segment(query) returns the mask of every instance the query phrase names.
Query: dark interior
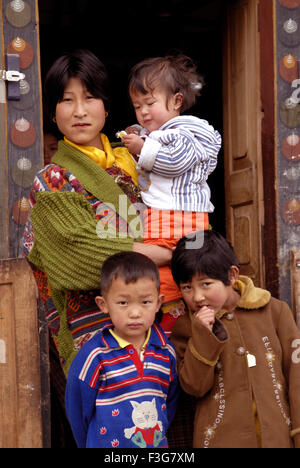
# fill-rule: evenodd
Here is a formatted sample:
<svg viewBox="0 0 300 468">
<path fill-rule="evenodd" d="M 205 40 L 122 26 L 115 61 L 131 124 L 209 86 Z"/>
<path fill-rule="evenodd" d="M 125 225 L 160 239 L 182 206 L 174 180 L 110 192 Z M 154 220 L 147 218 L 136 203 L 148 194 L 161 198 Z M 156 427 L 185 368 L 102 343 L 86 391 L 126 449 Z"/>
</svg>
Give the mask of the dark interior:
<svg viewBox="0 0 300 468">
<path fill-rule="evenodd" d="M 115 132 L 136 121 L 127 94 L 127 79 L 131 67 L 139 61 L 147 57 L 159 56 L 178 51 L 190 56 L 197 63 L 199 72 L 203 75 L 206 84 L 196 105 L 188 113 L 207 119 L 222 135 L 222 29 L 224 1 L 220 0 L 210 1 L 200 0 L 151 0 L 123 2 L 82 0 L 39 0 L 40 35 L 42 80 L 50 66 L 56 58 L 72 49 L 84 47 L 89 49 L 97 55 L 107 67 L 111 84 L 111 109 L 104 131 L 111 141 L 115 141 Z M 223 150 L 220 151 L 218 167 L 209 178 L 208 182 L 212 193 L 212 201 L 215 206 L 215 212 L 209 217 L 212 227 L 225 235 Z"/>
</svg>

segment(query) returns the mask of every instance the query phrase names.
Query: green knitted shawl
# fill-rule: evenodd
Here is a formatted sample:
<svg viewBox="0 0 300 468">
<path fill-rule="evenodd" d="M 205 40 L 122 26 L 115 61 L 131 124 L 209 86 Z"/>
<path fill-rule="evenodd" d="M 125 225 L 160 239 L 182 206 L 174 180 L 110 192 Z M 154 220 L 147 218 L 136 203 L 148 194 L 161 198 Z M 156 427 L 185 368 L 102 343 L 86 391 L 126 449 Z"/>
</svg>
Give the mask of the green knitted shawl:
<svg viewBox="0 0 300 468">
<path fill-rule="evenodd" d="M 88 201 L 82 194 L 68 191 L 54 192 L 43 191 L 36 193 L 36 202 L 31 211 L 31 219 L 34 235 L 34 245 L 28 257 L 31 262 L 47 275 L 52 298 L 60 316 L 60 329 L 58 335 L 58 344 L 59 352 L 64 361 L 64 370 L 66 374 L 76 353 L 71 332 L 68 326 L 66 313 L 67 305 L 67 292 L 74 290 L 89 290 L 99 288 L 102 264 L 107 257 L 118 252 L 132 249 L 134 239 L 129 234 L 123 233 L 119 236 L 103 238 L 98 237 L 96 233 L 97 220 L 93 209 Z M 122 201 L 127 200 L 127 220 L 129 224 L 134 218 L 138 219 L 138 213 L 111 176 L 84 154 L 60 140 L 58 151 L 52 161 L 70 171 L 87 190 L 99 200 L 116 208 L 116 213 L 121 214 L 120 200 L 119 196 L 123 194 Z M 141 237 L 134 240 L 141 241 Z"/>
</svg>

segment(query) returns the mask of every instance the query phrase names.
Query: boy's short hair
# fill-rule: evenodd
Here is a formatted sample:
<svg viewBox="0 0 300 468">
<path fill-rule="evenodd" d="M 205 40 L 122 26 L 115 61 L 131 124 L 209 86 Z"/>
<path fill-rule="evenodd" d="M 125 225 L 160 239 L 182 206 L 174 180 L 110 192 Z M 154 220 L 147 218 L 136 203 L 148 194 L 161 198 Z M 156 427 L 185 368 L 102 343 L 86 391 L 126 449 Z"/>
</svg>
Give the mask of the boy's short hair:
<svg viewBox="0 0 300 468">
<path fill-rule="evenodd" d="M 238 261 L 232 245 L 220 234 L 212 230 L 207 231 L 196 233 L 183 238 L 178 242 L 172 257 L 171 267 L 174 280 L 178 286 L 182 283 L 191 281 L 195 274 L 203 274 L 208 277 L 222 281 L 226 286 L 230 285 L 229 276 L 229 271 L 232 265 L 239 267 Z M 198 243 L 200 238 L 202 241 L 198 248 L 191 248 L 192 244 L 196 239 Z"/>
<path fill-rule="evenodd" d="M 154 262 L 148 257 L 140 253 L 129 251 L 124 251 L 111 256 L 103 263 L 100 278 L 100 284 L 101 294 L 103 295 L 107 294 L 112 282 L 117 278 L 121 278 L 126 284 L 133 283 L 142 278 L 147 277 L 154 281 L 159 292 L 160 289 L 160 282 L 158 269 Z"/>
</svg>

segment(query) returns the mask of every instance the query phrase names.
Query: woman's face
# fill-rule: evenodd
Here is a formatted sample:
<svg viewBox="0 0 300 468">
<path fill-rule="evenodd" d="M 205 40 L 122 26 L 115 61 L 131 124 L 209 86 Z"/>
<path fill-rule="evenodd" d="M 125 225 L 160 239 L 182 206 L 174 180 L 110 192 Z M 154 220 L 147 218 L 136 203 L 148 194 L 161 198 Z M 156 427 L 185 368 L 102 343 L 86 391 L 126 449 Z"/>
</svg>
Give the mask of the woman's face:
<svg viewBox="0 0 300 468">
<path fill-rule="evenodd" d="M 102 100 L 94 97 L 87 90 L 79 78 L 70 78 L 64 91 L 62 101 L 58 102 L 56 108 L 56 122 L 59 129 L 67 139 L 78 145 L 93 146 L 103 150 L 101 143 L 100 133 L 105 123 L 105 108 Z"/>
</svg>

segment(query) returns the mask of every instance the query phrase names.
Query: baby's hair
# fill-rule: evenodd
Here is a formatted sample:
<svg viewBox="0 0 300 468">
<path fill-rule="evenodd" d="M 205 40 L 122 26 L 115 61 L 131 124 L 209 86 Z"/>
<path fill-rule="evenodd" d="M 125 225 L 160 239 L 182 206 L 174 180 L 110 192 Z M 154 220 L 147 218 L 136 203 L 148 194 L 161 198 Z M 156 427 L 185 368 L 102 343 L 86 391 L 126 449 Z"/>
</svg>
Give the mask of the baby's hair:
<svg viewBox="0 0 300 468">
<path fill-rule="evenodd" d="M 155 282 L 158 292 L 160 289 L 160 284 L 158 268 L 152 260 L 146 256 L 140 253 L 129 251 L 124 251 L 108 257 L 103 264 L 101 272 L 100 281 L 101 294 L 105 296 L 107 293 L 113 281 L 120 277 L 126 284 L 137 282 L 140 278 L 149 278 Z"/>
<path fill-rule="evenodd" d="M 204 83 L 203 78 L 198 74 L 196 66 L 192 59 L 184 55 L 169 55 L 162 57 L 148 58 L 137 64 L 132 69 L 129 78 L 129 92 L 131 96 L 136 92 L 143 94 L 151 93 L 158 87 L 166 93 L 167 100 L 177 93 L 181 93 L 183 97 L 182 106 L 180 110 L 181 113 L 189 109 L 194 105 Z"/>
<path fill-rule="evenodd" d="M 201 233 L 194 233 L 179 240 L 172 257 L 171 267 L 174 280 L 179 287 L 181 283 L 190 282 L 196 274 L 206 275 L 208 277 L 222 281 L 226 286 L 230 285 L 229 276 L 230 268 L 233 266 L 239 267 L 237 258 L 231 243 L 225 239 L 222 235 L 212 230 L 208 230 Z M 202 245 L 197 246 L 197 248 L 190 248 L 197 238 L 203 240 Z"/>
</svg>

